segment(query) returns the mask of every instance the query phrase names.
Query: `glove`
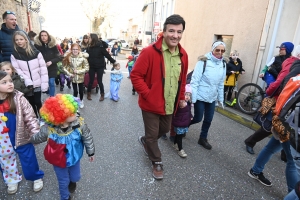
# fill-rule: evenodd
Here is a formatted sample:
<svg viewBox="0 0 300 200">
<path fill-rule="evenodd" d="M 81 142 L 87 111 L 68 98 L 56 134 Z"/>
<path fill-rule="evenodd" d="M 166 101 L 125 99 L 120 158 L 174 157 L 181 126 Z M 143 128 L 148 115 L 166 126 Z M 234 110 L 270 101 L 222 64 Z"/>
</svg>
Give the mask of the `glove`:
<svg viewBox="0 0 300 200">
<path fill-rule="evenodd" d="M 223 110 L 224 108 L 224 103 L 223 102 L 219 102 L 222 108 Z"/>
<path fill-rule="evenodd" d="M 222 107 L 224 110 L 224 106 L 223 102 L 218 101 L 220 102 L 218 102 L 217 100 L 215 105 L 219 107 Z"/>
</svg>

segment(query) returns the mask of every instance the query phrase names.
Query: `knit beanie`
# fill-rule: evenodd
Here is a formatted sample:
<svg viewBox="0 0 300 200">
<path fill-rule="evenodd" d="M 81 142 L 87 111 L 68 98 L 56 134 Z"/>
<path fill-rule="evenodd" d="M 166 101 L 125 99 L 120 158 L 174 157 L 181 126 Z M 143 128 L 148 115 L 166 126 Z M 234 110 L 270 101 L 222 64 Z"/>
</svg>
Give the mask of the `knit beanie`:
<svg viewBox="0 0 300 200">
<path fill-rule="evenodd" d="M 286 50 L 286 54 L 291 54 L 294 48 L 294 44 L 290 42 L 285 42 L 283 43 L 279 46 L 276 48 L 285 48 Z"/>
<path fill-rule="evenodd" d="M 185 88 L 185 92 L 188 93 L 192 93 L 192 92 L 190 84 L 186 84 Z"/>
</svg>

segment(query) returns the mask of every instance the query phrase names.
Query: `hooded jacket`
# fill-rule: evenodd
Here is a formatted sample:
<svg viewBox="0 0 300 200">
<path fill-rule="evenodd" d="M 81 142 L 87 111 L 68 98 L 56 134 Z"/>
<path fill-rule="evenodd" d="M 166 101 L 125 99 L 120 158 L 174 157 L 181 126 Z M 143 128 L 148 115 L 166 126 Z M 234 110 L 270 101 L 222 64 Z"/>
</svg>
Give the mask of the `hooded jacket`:
<svg viewBox="0 0 300 200">
<path fill-rule="evenodd" d="M 192 77 L 190 85 L 192 89 L 192 101 L 194 104 L 197 100 L 206 102 L 211 103 L 217 100 L 220 102 L 224 102 L 224 82 L 226 74 L 226 65 L 223 59 L 219 60 L 212 56 L 211 51 L 204 56 L 199 56 L 199 60 L 196 64 Z M 206 61 L 205 71 L 203 72 L 204 61 Z"/>
<path fill-rule="evenodd" d="M 145 111 L 154 113 L 162 115 L 166 115 L 165 106 L 164 91 L 165 69 L 162 47 L 163 37 L 160 37 L 158 41 L 151 45 L 143 49 L 135 63 L 132 71 L 130 75 L 131 80 L 134 88 L 139 94 L 139 98 L 138 102 L 141 109 Z M 178 44 L 180 54 L 181 64 L 181 71 L 180 76 L 178 82 L 178 88 L 176 97 L 174 113 L 176 113 L 179 102 L 179 100 L 185 100 L 185 93 L 186 77 L 188 66 L 188 56 L 185 50 Z"/>
<path fill-rule="evenodd" d="M 73 79 L 72 77 L 72 82 L 75 83 L 83 83 L 84 81 L 84 79 L 85 73 L 89 71 L 89 66 L 88 62 L 86 58 L 88 58 L 88 54 L 86 53 L 81 53 L 81 51 L 77 57 L 74 57 L 72 54 L 69 58 L 70 62 L 70 65 L 66 66 L 64 66 L 64 72 L 69 76 L 74 75 Z M 77 74 L 74 73 L 74 70 L 78 71 L 77 72 Z"/>
<path fill-rule="evenodd" d="M 17 24 L 15 29 L 9 29 L 7 28 L 5 23 L 3 23 L 1 27 L 0 34 L 0 62 L 6 61 L 10 61 L 10 56 L 12 53 L 14 49 L 14 45 L 12 39 L 14 32 L 18 31 L 20 30 Z"/>
<path fill-rule="evenodd" d="M 55 78 L 57 75 L 57 62 L 61 61 L 60 53 L 59 52 L 56 45 L 56 41 L 54 37 L 50 35 L 49 36 L 49 42 L 46 44 L 42 42 L 39 38 L 39 36 L 36 36 L 34 40 L 35 45 L 34 46 L 41 52 L 46 63 L 50 61 L 53 63 L 51 65 L 47 67 L 48 71 L 48 74 L 49 78 Z"/>
<path fill-rule="evenodd" d="M 267 89 L 266 92 L 267 95 L 270 96 L 275 92 L 276 92 L 277 88 L 281 86 L 280 85 L 283 81 L 283 80 L 287 75 L 290 71 L 290 68 L 293 62 L 300 59 L 293 56 L 290 56 L 292 57 L 286 59 L 282 64 L 282 69 L 279 74 L 275 82 L 271 83 Z M 278 96 L 278 92 L 277 90 L 277 94 L 273 95 L 277 98 Z"/>
<path fill-rule="evenodd" d="M 18 51 L 14 51 L 12 55 L 11 56 L 11 61 L 12 65 L 16 70 L 18 74 L 24 78 L 25 84 L 27 86 L 33 86 L 33 88 L 41 87 L 42 92 L 47 91 L 48 89 L 48 74 L 46 64 L 41 53 L 35 49 L 34 50 L 34 55 L 31 56 L 26 54 L 25 50 L 21 48 L 17 48 Z"/>
</svg>

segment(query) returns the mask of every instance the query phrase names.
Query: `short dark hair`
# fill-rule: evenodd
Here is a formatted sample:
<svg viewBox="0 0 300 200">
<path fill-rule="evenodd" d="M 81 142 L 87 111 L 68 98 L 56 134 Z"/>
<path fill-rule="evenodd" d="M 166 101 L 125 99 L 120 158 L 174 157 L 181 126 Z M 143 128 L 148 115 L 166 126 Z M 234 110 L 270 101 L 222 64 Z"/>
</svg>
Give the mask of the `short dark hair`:
<svg viewBox="0 0 300 200">
<path fill-rule="evenodd" d="M 35 37 L 37 34 L 35 32 L 31 31 L 27 33 L 29 34 L 28 35 L 30 39 Z"/>
<path fill-rule="evenodd" d="M 2 16 L 3 21 L 5 18 L 6 20 L 7 15 L 11 14 L 15 15 L 15 13 L 10 11 L 5 11 Z"/>
<path fill-rule="evenodd" d="M 177 25 L 182 24 L 183 28 L 183 32 L 185 29 L 185 22 L 183 18 L 179 15 L 178 14 L 174 14 L 170 16 L 165 20 L 163 29 L 164 33 L 166 31 L 166 27 L 168 24 L 172 24 Z"/>
</svg>

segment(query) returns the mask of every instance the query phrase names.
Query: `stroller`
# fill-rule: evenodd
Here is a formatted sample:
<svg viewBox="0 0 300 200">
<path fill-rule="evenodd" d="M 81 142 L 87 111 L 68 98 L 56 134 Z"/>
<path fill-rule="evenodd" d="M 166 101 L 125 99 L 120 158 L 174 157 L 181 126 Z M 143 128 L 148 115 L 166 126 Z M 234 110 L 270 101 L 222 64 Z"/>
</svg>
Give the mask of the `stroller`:
<svg viewBox="0 0 300 200">
<path fill-rule="evenodd" d="M 85 89 L 86 88 L 87 90 L 89 82 L 90 78 L 89 77 L 89 73 L 86 73 L 84 77 L 84 93 L 86 92 Z M 96 89 L 96 95 L 99 91 L 99 88 L 97 80 L 97 74 L 95 74 L 95 77 L 92 85 L 92 89 Z"/>
</svg>

